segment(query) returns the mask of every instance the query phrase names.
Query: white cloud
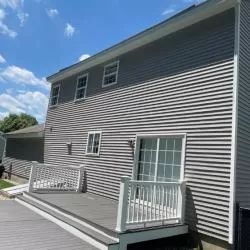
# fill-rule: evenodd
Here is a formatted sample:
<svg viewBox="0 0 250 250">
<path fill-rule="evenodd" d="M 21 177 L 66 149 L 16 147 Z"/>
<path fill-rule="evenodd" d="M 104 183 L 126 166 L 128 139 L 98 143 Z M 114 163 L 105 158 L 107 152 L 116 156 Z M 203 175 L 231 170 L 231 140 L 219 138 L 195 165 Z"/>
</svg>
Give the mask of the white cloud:
<svg viewBox="0 0 250 250">
<path fill-rule="evenodd" d="M 51 19 L 58 15 L 59 13 L 57 9 L 46 9 L 46 12 L 47 14 Z"/>
<path fill-rule="evenodd" d="M 34 73 L 24 68 L 22 68 L 12 65 L 14 66 L 9 66 L 0 71 L 0 82 L 10 83 L 26 85 L 31 85 L 43 88 L 48 90 L 49 89 L 49 85 L 45 78 L 39 78 L 34 75 Z"/>
<path fill-rule="evenodd" d="M 67 23 L 66 22 L 64 33 L 67 37 L 72 37 L 75 31 L 75 29 L 71 24 Z"/>
<path fill-rule="evenodd" d="M 29 14 L 24 12 L 23 9 L 24 0 L 0 0 L 0 5 L 4 8 L 9 8 L 13 10 L 16 14 L 17 17 L 20 21 L 20 25 L 21 27 L 24 26 L 24 23 L 27 22 L 28 18 L 29 18 Z"/>
<path fill-rule="evenodd" d="M 6 91 L 8 94 L 12 94 L 13 92 L 13 88 L 9 88 L 7 89 L 6 90 Z"/>
<path fill-rule="evenodd" d="M 6 35 L 12 38 L 15 38 L 17 36 L 17 32 L 16 32 L 13 30 L 9 29 L 7 25 L 0 21 L 0 33 L 4 35 Z"/>
<path fill-rule="evenodd" d="M 17 32 L 16 32 L 8 27 L 5 23 L 4 25 L 3 19 L 4 21 L 6 14 L 4 10 L 2 9 L 0 9 L 0 34 L 6 35 L 12 38 L 15 38 L 17 36 Z"/>
<path fill-rule="evenodd" d="M 6 63 L 6 61 L 4 57 L 0 54 L 0 64 Z"/>
<path fill-rule="evenodd" d="M 12 113 L 21 113 L 25 112 L 25 105 L 23 104 L 15 98 L 5 93 L 0 95 L 0 107 L 7 110 L 7 112 Z"/>
<path fill-rule="evenodd" d="M 206 1 L 207 0 L 183 0 L 184 3 L 197 4 L 199 4 Z"/>
<path fill-rule="evenodd" d="M 0 9 L 0 20 L 3 20 L 5 18 L 6 14 L 4 10 L 2 9 Z"/>
<path fill-rule="evenodd" d="M 45 120 L 47 107 L 48 105 L 48 97 L 44 94 L 43 93 L 38 91 L 34 91 L 34 92 L 29 91 L 24 93 L 13 96 L 10 95 L 5 93 L 0 95 L 0 108 L 5 109 L 5 111 L 0 113 L 0 119 L 10 113 L 27 113 L 32 115 L 36 117 L 38 121 L 42 122 L 43 121 Z"/>
<path fill-rule="evenodd" d="M 82 61 L 90 57 L 90 55 L 88 54 L 84 54 L 79 57 L 79 61 Z"/>
<path fill-rule="evenodd" d="M 18 94 L 16 98 L 20 102 L 24 105 L 25 105 L 25 112 L 33 115 L 40 121 L 44 121 L 46 116 L 46 113 L 48 105 L 48 97 L 44 94 L 41 92 L 37 91 L 33 92 L 29 91 L 29 92 Z"/>
<path fill-rule="evenodd" d="M 0 5 L 2 5 L 4 7 L 8 7 L 14 10 L 21 7 L 23 5 L 24 1 L 25 0 L 0 0 Z"/>
<path fill-rule="evenodd" d="M 177 11 L 173 8 L 171 7 L 167 9 L 165 9 L 162 13 L 162 15 L 170 15 L 176 12 Z"/>
<path fill-rule="evenodd" d="M 21 27 L 24 26 L 25 22 L 27 22 L 28 18 L 29 18 L 29 14 L 24 12 L 19 12 L 18 11 L 17 16 L 20 21 L 20 25 Z"/>
</svg>

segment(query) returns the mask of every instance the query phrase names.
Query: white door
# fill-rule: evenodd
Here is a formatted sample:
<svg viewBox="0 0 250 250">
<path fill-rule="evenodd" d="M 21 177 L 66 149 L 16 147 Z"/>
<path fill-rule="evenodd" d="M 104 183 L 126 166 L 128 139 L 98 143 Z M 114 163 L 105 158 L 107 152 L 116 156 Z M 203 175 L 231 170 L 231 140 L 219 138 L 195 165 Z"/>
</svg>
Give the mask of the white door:
<svg viewBox="0 0 250 250">
<path fill-rule="evenodd" d="M 184 137 L 176 136 L 172 136 L 162 137 L 141 137 L 137 139 L 137 149 L 136 157 L 137 155 L 136 164 L 136 175 L 134 175 L 135 179 L 145 181 L 173 182 L 177 182 L 182 178 L 183 166 L 183 159 Z"/>
</svg>

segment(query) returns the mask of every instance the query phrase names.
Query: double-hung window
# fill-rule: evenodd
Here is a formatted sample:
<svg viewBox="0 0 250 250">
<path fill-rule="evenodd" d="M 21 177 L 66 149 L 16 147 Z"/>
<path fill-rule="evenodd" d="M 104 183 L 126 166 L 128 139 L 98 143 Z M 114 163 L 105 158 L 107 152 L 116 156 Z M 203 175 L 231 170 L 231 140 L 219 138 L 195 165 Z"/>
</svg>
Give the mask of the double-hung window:
<svg viewBox="0 0 250 250">
<path fill-rule="evenodd" d="M 56 85 L 52 87 L 51 95 L 50 104 L 52 106 L 54 106 L 58 104 L 59 95 L 60 89 L 60 85 Z"/>
<path fill-rule="evenodd" d="M 102 86 L 104 87 L 116 84 L 117 83 L 119 67 L 119 61 L 115 61 L 115 62 L 109 64 L 104 67 L 103 82 Z"/>
<path fill-rule="evenodd" d="M 75 100 L 85 99 L 84 98 L 86 97 L 86 93 L 88 78 L 88 74 L 84 74 L 86 75 L 79 76 L 77 79 L 77 83 L 75 96 Z"/>
<path fill-rule="evenodd" d="M 174 182 L 179 181 L 183 178 L 183 174 L 185 139 L 185 135 L 170 135 L 166 136 L 143 136 L 137 138 L 137 150 L 136 154 L 137 156 L 135 178 L 142 181 L 149 181 L 170 182 Z"/>
<path fill-rule="evenodd" d="M 86 154 L 93 155 L 94 155 L 98 156 L 100 152 L 101 136 L 101 132 L 89 132 L 88 135 L 88 139 L 87 143 Z"/>
</svg>

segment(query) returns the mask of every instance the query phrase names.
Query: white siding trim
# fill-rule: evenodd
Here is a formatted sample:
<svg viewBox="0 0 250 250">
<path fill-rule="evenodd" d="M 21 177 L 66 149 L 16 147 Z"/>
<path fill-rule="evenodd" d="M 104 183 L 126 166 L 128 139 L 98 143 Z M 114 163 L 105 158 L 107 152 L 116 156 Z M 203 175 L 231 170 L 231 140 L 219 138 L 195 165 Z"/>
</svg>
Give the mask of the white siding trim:
<svg viewBox="0 0 250 250">
<path fill-rule="evenodd" d="M 230 189 L 229 212 L 229 237 L 228 241 L 230 245 L 234 243 L 234 236 L 235 214 L 235 204 L 236 182 L 236 178 L 237 144 L 237 138 L 238 116 L 238 96 L 239 74 L 239 59 L 240 37 L 240 4 L 238 3 L 235 8 L 235 39 L 234 62 L 234 73 L 233 96 L 233 102 L 232 125 L 232 140 L 231 157 L 231 161 L 230 184 Z"/>
</svg>

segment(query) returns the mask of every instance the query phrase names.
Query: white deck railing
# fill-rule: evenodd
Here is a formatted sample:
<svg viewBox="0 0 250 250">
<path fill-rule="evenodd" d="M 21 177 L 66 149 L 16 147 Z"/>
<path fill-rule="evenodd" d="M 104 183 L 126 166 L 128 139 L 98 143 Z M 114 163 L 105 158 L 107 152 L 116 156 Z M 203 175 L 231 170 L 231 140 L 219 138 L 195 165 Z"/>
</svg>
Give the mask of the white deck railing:
<svg viewBox="0 0 250 250">
<path fill-rule="evenodd" d="M 127 177 L 122 177 L 121 181 L 119 203 L 118 209 L 117 226 L 116 231 L 121 232 L 126 230 L 128 226 L 140 225 L 145 227 L 147 223 L 154 223 L 160 222 L 165 223 L 168 221 L 176 221 L 180 223 L 184 223 L 185 195 L 185 182 L 162 182 L 140 181 L 131 180 Z"/>
<path fill-rule="evenodd" d="M 46 192 L 57 191 L 61 191 L 65 192 L 68 191 L 72 191 L 81 192 L 82 188 L 83 176 L 83 166 L 78 167 L 74 166 L 70 166 L 64 167 L 38 163 L 39 162 L 32 162 L 32 166 L 30 174 L 29 183 L 29 192 L 37 192 L 42 191 Z"/>
</svg>

